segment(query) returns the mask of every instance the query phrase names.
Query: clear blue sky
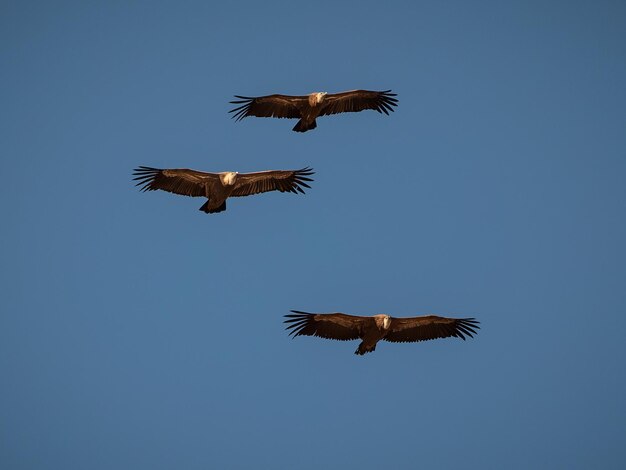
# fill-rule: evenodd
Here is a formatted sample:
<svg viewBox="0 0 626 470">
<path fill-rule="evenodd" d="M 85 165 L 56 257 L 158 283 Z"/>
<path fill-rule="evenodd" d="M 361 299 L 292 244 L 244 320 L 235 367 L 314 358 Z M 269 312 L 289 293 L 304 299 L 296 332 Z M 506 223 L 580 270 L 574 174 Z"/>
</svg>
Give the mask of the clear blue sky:
<svg viewBox="0 0 626 470">
<path fill-rule="evenodd" d="M 405 468 L 624 468 L 626 464 L 626 247 L 626 3 L 618 1 L 346 2 L 8 2 L 0 5 L 0 153 L 2 157 L 0 276 L 0 467 L 8 469 Z M 480 319 L 483 328 L 473 341 L 451 339 L 419 344 L 380 344 L 374 354 L 355 357 L 356 344 L 287 336 L 281 317 L 291 309 L 408 316 L 431 313 Z M 136 165 L 243 171 L 315 167 L 315 181 L 305 197 L 275 193 L 229 201 L 227 212 L 210 216 L 197 211 L 202 201 L 159 192 L 140 194 L 130 180 Z M 290 131 L 295 121 L 250 118 L 236 124 L 227 113 L 232 96 L 356 89 L 394 89 L 401 103 L 389 118 L 372 112 L 320 118 L 317 129 L 302 135 Z"/>
</svg>

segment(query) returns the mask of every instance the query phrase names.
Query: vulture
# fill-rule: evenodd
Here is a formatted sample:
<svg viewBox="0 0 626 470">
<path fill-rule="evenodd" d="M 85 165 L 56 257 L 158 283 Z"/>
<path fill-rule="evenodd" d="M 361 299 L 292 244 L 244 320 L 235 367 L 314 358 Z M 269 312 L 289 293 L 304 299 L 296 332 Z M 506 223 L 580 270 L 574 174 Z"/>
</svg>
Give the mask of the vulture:
<svg viewBox="0 0 626 470">
<path fill-rule="evenodd" d="M 302 96 L 293 96 L 277 94 L 259 97 L 234 96 L 240 99 L 229 103 L 239 105 L 228 113 L 234 113 L 232 117 L 237 121 L 249 116 L 299 119 L 292 131 L 303 132 L 317 128 L 316 117 L 347 112 L 358 112 L 370 109 L 388 115 L 397 104 L 396 94 L 390 90 L 382 91 L 353 90 L 344 92 L 332 94 L 325 92 L 317 92 Z"/>
<path fill-rule="evenodd" d="M 357 316 L 340 313 L 313 313 L 291 310 L 292 314 L 287 314 L 284 323 L 288 324 L 286 328 L 293 338 L 303 335 L 343 341 L 362 339 L 354 354 L 361 355 L 375 351 L 377 342 L 381 340 L 392 342 L 416 342 L 449 337 L 457 337 L 465 340 L 465 336 L 472 337 L 477 333 L 479 322 L 472 318 L 448 318 L 434 315 L 404 318 L 398 318 L 383 314 L 371 316 Z"/>
<path fill-rule="evenodd" d="M 162 190 L 173 193 L 187 196 L 207 198 L 207 202 L 198 209 L 206 213 L 218 213 L 226 210 L 226 198 L 231 197 L 245 196 L 277 190 L 281 192 L 304 193 L 302 187 L 310 188 L 307 182 L 314 181 L 308 177 L 315 173 L 311 168 L 307 167 L 297 170 L 274 170 L 249 173 L 227 172 L 213 173 L 198 171 L 190 169 L 162 169 L 140 166 L 134 170 L 133 179 L 142 191 Z"/>
</svg>

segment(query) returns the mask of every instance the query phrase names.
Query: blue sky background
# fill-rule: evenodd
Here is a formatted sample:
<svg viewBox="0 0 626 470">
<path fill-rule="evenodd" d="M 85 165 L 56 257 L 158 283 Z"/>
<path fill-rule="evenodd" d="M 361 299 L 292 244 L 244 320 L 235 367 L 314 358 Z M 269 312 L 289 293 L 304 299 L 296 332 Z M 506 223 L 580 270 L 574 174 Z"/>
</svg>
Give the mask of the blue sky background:
<svg viewBox="0 0 626 470">
<path fill-rule="evenodd" d="M 9 469 L 214 468 L 624 468 L 626 464 L 626 344 L 623 338 L 626 323 L 626 4 L 622 2 L 464 2 L 19 2 L 0 5 L 0 147 L 2 155 L 0 277 L 0 467 Z M 291 309 L 408 316 L 431 313 L 480 319 L 483 327 L 475 340 L 401 344 L 381 343 L 374 354 L 355 357 L 356 344 L 286 336 L 281 317 Z M 305 197 L 275 193 L 230 201 L 226 213 L 208 216 L 197 210 L 204 201 L 162 193 L 140 194 L 130 181 L 136 165 L 243 171 L 315 167 L 315 181 Z M 251 118 L 235 124 L 227 113 L 232 96 L 356 89 L 394 89 L 401 104 L 390 118 L 371 112 L 322 118 L 314 132 L 291 133 L 295 121 Z"/>
</svg>

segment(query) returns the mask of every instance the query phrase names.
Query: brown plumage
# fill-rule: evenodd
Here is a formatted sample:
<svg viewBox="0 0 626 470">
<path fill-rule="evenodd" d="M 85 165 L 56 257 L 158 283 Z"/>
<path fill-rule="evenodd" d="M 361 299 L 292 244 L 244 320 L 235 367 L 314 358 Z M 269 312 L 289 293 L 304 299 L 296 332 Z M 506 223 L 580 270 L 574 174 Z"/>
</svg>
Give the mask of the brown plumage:
<svg viewBox="0 0 626 470">
<path fill-rule="evenodd" d="M 189 169 L 162 169 L 140 166 L 134 170 L 133 177 L 142 191 L 162 190 L 181 195 L 196 197 L 207 197 L 207 202 L 199 209 L 207 213 L 216 213 L 226 210 L 226 198 L 231 197 L 238 197 L 273 191 L 300 193 L 304 193 L 302 187 L 310 188 L 307 182 L 314 181 L 307 176 L 314 174 L 313 170 L 307 167 L 299 170 L 274 170 L 249 173 L 228 172 L 214 173 L 203 172 Z"/>
<path fill-rule="evenodd" d="M 353 90 L 345 92 L 330 94 L 323 92 L 313 93 L 303 96 L 293 96 L 277 94 L 259 97 L 234 96 L 240 99 L 229 103 L 240 105 L 230 111 L 237 122 L 247 116 L 285 118 L 295 118 L 299 119 L 292 131 L 303 132 L 316 128 L 316 117 L 321 116 L 347 112 L 358 112 L 369 109 L 387 114 L 394 111 L 393 107 L 397 106 L 398 101 L 390 90 L 382 91 Z"/>
<path fill-rule="evenodd" d="M 312 336 L 336 340 L 362 340 L 354 354 L 361 355 L 375 350 L 377 342 L 381 340 L 392 342 L 415 342 L 450 337 L 457 337 L 465 340 L 465 336 L 472 337 L 480 327 L 479 322 L 472 318 L 455 319 L 431 315 L 405 318 L 397 318 L 382 314 L 367 317 L 335 313 L 320 314 L 292 310 L 292 314 L 285 315 L 288 326 L 286 328 L 294 338 L 301 335 Z"/>
</svg>

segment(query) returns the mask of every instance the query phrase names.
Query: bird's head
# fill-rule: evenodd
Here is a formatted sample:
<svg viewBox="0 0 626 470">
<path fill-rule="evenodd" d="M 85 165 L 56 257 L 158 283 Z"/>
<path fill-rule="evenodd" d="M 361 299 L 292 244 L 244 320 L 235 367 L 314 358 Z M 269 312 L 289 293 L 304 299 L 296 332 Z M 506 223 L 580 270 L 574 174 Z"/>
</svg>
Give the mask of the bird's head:
<svg viewBox="0 0 626 470">
<path fill-rule="evenodd" d="M 388 330 L 390 327 L 391 322 L 391 318 L 389 315 L 383 314 L 378 314 L 380 315 L 375 315 L 375 317 L 376 323 L 379 329 Z"/>
<path fill-rule="evenodd" d="M 317 92 L 309 95 L 309 102 L 310 106 L 314 106 L 318 105 L 324 101 L 325 97 L 327 94 L 327 92 Z"/>
<path fill-rule="evenodd" d="M 220 177 L 223 185 L 227 186 L 228 185 L 232 185 L 235 183 L 238 173 L 239 172 L 225 172 L 220 175 Z"/>
</svg>

